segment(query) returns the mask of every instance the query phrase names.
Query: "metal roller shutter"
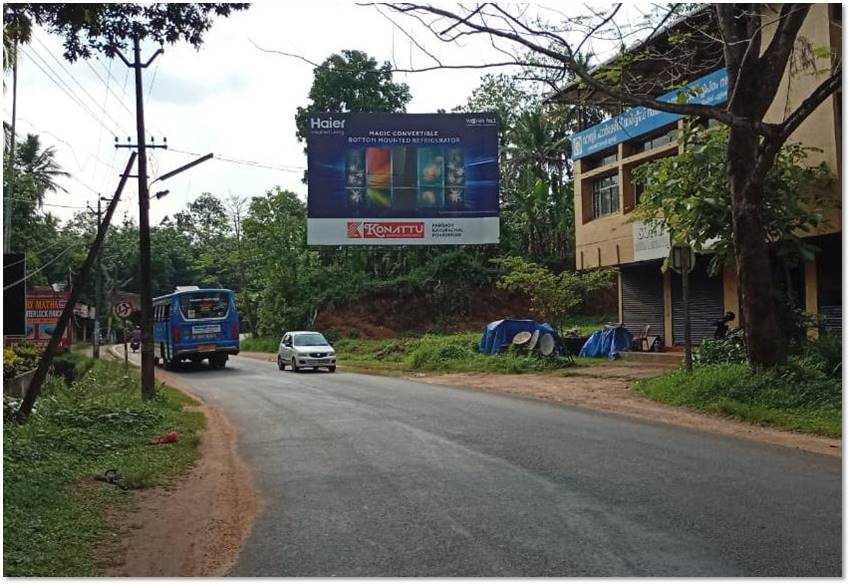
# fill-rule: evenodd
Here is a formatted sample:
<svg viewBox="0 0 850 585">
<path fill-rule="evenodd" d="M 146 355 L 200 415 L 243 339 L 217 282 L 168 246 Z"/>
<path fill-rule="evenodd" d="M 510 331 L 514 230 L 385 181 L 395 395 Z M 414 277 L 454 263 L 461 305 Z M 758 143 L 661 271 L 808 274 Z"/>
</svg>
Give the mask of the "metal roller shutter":
<svg viewBox="0 0 850 585">
<path fill-rule="evenodd" d="M 695 269 L 690 273 L 689 288 L 689 306 L 692 344 L 700 344 L 704 338 L 712 338 L 714 333 L 712 322 L 724 315 L 722 275 L 709 276 L 707 272 L 709 257 L 698 255 Z M 682 297 L 681 275 L 672 273 L 673 340 L 676 345 L 684 345 L 684 321 Z"/>
<path fill-rule="evenodd" d="M 826 329 L 834 333 L 840 334 L 842 327 L 842 258 L 841 235 L 833 235 L 820 238 L 814 243 L 820 248 L 820 252 L 817 256 L 817 293 L 818 311 L 823 318 Z"/>
<path fill-rule="evenodd" d="M 663 275 L 661 271 L 661 262 L 654 262 L 645 264 L 621 266 L 621 274 L 623 321 L 626 327 L 635 335 L 641 333 L 646 325 L 651 325 L 651 335 L 659 335 L 663 343 L 664 335 L 664 308 Z"/>
</svg>

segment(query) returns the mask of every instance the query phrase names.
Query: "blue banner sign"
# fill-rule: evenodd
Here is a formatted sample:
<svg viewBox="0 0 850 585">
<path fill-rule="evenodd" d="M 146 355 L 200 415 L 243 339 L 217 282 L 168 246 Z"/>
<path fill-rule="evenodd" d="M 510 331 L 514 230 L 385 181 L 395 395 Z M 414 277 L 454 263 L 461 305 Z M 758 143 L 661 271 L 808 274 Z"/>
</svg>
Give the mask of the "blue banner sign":
<svg viewBox="0 0 850 585">
<path fill-rule="evenodd" d="M 308 119 L 308 245 L 421 245 L 497 243 L 499 238 L 498 120 L 495 113 L 440 114 L 341 113 L 309 113 Z"/>
<path fill-rule="evenodd" d="M 572 159 L 578 160 L 594 154 L 653 131 L 680 119 L 681 115 L 654 110 L 643 107 L 637 107 L 627 111 L 620 115 L 572 136 Z M 659 97 L 659 101 L 673 103 L 677 101 L 679 95 L 685 93 L 688 103 L 707 105 L 718 105 L 727 102 L 728 79 L 725 68 L 711 73 L 694 81 L 682 88 L 670 92 Z"/>
</svg>

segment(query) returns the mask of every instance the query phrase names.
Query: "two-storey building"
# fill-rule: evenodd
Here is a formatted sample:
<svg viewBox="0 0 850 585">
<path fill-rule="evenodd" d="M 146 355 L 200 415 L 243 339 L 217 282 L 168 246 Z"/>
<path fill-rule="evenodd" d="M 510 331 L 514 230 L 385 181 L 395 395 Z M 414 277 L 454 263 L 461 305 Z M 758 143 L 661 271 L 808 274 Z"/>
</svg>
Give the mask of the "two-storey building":
<svg viewBox="0 0 850 585">
<path fill-rule="evenodd" d="M 630 221 L 630 215 L 641 198 L 633 178 L 633 169 L 646 162 L 677 153 L 680 116 L 635 107 L 573 136 L 576 254 L 577 269 L 613 266 L 619 267 L 619 319 L 634 333 L 649 325 L 668 347 L 683 343 L 682 283 L 678 275 L 661 272 L 662 263 L 669 253 L 669 236 L 649 231 L 643 223 Z M 835 204 L 827 209 L 826 220 L 815 234 L 807 235 L 820 250 L 815 261 L 792 269 L 792 280 L 802 307 L 807 311 L 825 316 L 830 327 L 840 328 L 841 320 L 841 92 L 823 103 L 789 139 L 820 150 L 809 157 L 812 165 L 824 161 L 837 178 L 827 196 Z M 690 306 L 693 338 L 696 342 L 712 334 L 711 322 L 728 311 L 740 314 L 736 267 L 730 263 L 717 275 L 708 275 L 707 258 L 699 257 L 690 278 Z M 841 49 L 841 5 L 817 4 L 813 6 L 798 36 L 813 46 Z M 769 113 L 768 121 L 781 121 L 823 80 L 815 74 L 797 70 L 787 75 Z M 711 48 L 700 48 L 707 56 L 698 77 L 680 80 L 700 88 L 693 99 L 702 103 L 723 104 L 726 98 L 726 74 Z M 556 98 L 561 101 L 587 104 L 593 98 L 577 84 L 565 88 Z M 766 22 L 764 35 L 769 38 L 771 24 Z M 646 76 L 663 73 L 649 70 Z"/>
</svg>

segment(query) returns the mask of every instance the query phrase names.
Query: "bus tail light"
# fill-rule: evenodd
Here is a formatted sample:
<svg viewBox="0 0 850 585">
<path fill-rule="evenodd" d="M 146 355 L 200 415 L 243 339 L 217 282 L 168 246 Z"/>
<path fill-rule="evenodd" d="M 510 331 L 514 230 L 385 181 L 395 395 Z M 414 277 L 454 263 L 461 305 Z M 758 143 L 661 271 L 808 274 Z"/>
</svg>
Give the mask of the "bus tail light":
<svg viewBox="0 0 850 585">
<path fill-rule="evenodd" d="M 239 338 L 239 330 L 238 323 L 234 322 L 232 323 L 231 324 L 231 336 L 234 340 Z"/>
<path fill-rule="evenodd" d="M 172 330 L 172 341 L 176 343 L 181 341 L 181 330 L 179 326 L 177 325 L 173 325 Z"/>
</svg>

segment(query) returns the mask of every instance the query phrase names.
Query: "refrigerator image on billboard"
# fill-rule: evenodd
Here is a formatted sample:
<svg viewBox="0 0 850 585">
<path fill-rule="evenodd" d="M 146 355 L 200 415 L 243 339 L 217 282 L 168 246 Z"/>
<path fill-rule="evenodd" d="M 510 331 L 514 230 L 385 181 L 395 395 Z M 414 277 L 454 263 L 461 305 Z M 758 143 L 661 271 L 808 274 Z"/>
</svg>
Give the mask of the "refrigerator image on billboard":
<svg viewBox="0 0 850 585">
<path fill-rule="evenodd" d="M 380 209 L 390 207 L 391 202 L 390 157 L 390 150 L 385 148 L 367 148 L 366 153 L 366 180 L 367 184 L 366 197 L 368 207 Z"/>
<path fill-rule="evenodd" d="M 392 148 L 392 209 L 412 211 L 416 208 L 417 190 L 417 153 L 415 148 L 401 146 Z"/>
<path fill-rule="evenodd" d="M 499 207 L 498 122 L 495 114 L 437 114 L 322 113 L 308 115 L 308 245 L 436 245 L 497 243 L 499 239 Z"/>
<path fill-rule="evenodd" d="M 443 206 L 444 200 L 444 157 L 442 149 L 425 147 L 418 150 L 418 187 L 417 208 L 439 208 Z"/>
</svg>

